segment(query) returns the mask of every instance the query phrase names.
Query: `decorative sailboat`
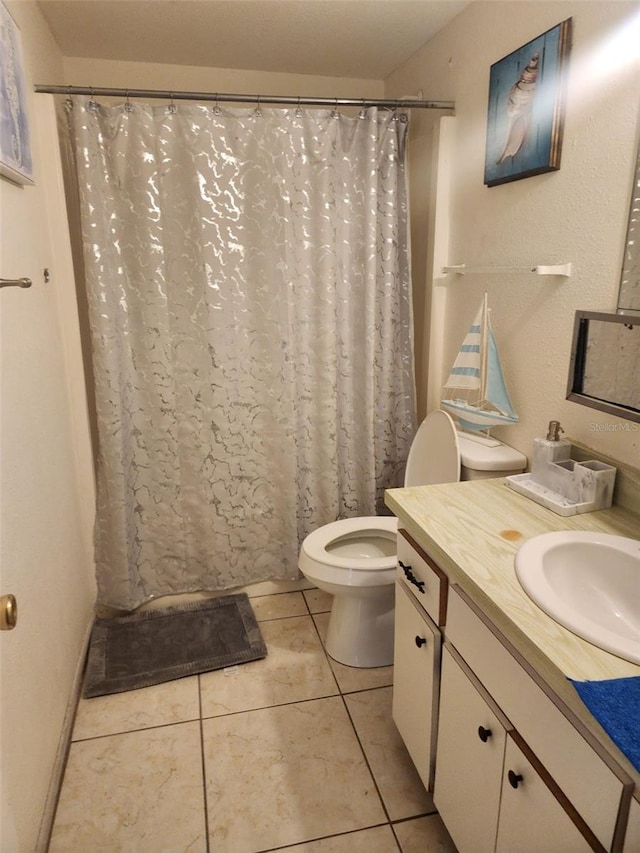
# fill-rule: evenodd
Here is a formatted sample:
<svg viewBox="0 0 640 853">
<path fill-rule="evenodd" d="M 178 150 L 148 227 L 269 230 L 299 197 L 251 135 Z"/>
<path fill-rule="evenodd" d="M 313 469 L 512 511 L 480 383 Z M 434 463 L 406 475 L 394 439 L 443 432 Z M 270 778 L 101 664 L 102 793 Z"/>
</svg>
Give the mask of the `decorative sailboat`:
<svg viewBox="0 0 640 853">
<path fill-rule="evenodd" d="M 492 427 L 517 423 L 519 419 L 511 403 L 505 384 L 495 339 L 491 327 L 486 292 L 483 301 L 458 353 L 442 392 L 441 407 L 456 417 L 464 430 L 471 431 L 487 430 Z"/>
</svg>

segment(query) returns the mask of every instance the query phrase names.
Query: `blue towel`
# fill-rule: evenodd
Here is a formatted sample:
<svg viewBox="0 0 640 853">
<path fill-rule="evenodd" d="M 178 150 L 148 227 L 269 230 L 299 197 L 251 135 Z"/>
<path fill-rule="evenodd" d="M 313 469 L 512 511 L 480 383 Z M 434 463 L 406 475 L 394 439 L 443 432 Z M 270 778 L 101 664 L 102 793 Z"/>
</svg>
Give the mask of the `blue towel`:
<svg viewBox="0 0 640 853">
<path fill-rule="evenodd" d="M 598 681 L 571 681 L 585 705 L 618 747 L 638 771 L 640 771 L 640 676 Z"/>
</svg>

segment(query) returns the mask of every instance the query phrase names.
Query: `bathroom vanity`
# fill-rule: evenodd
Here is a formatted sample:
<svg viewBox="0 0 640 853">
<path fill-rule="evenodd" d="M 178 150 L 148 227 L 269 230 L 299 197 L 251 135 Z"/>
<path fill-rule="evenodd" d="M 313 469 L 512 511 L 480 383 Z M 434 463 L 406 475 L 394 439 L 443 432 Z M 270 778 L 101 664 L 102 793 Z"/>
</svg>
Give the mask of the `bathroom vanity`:
<svg viewBox="0 0 640 853">
<path fill-rule="evenodd" d="M 615 506 L 605 510 L 564 518 L 508 488 L 503 479 L 388 490 L 385 502 L 399 519 L 393 717 L 425 786 L 433 792 L 435 804 L 460 853 L 536 853 L 569 853 L 576 850 L 640 852 L 640 775 L 586 708 L 569 679 L 584 681 L 640 676 L 640 667 L 599 649 L 563 628 L 536 606 L 521 587 L 515 573 L 514 557 L 519 545 L 531 537 L 556 530 L 596 531 L 640 539 L 640 472 L 619 467 Z"/>
</svg>

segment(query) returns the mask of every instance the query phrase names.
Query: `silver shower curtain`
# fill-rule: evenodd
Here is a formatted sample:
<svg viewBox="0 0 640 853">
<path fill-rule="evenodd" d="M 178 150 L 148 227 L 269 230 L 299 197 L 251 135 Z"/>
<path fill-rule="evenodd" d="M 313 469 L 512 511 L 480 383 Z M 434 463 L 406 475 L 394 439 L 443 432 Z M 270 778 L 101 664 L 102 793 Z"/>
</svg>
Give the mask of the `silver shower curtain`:
<svg viewBox="0 0 640 853">
<path fill-rule="evenodd" d="M 99 604 L 128 610 L 153 597 L 178 592 L 221 589 L 261 580 L 296 577 L 299 542 L 313 529 L 336 518 L 384 511 L 383 489 L 400 484 L 415 423 L 405 161 L 406 122 L 371 108 L 358 119 L 325 111 L 222 109 L 199 105 L 153 106 L 138 103 L 109 107 L 78 98 L 69 112 L 78 175 L 99 432 L 96 550 Z"/>
</svg>

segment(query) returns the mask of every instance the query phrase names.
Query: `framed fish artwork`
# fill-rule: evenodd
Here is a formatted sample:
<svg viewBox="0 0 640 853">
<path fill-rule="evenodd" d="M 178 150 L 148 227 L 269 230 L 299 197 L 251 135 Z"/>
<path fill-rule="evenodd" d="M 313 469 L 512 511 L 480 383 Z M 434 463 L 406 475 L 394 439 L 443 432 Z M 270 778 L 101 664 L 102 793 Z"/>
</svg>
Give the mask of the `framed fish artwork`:
<svg viewBox="0 0 640 853">
<path fill-rule="evenodd" d="M 559 169 L 560 165 L 564 118 L 567 70 L 572 36 L 572 19 L 569 18 L 519 48 L 491 66 L 490 77 L 484 183 L 489 187 Z"/>
<path fill-rule="evenodd" d="M 24 185 L 33 184 L 33 172 L 29 132 L 26 109 L 27 87 L 23 66 L 20 32 L 4 3 L 0 2 L 0 174 L 17 184 Z"/>
</svg>

